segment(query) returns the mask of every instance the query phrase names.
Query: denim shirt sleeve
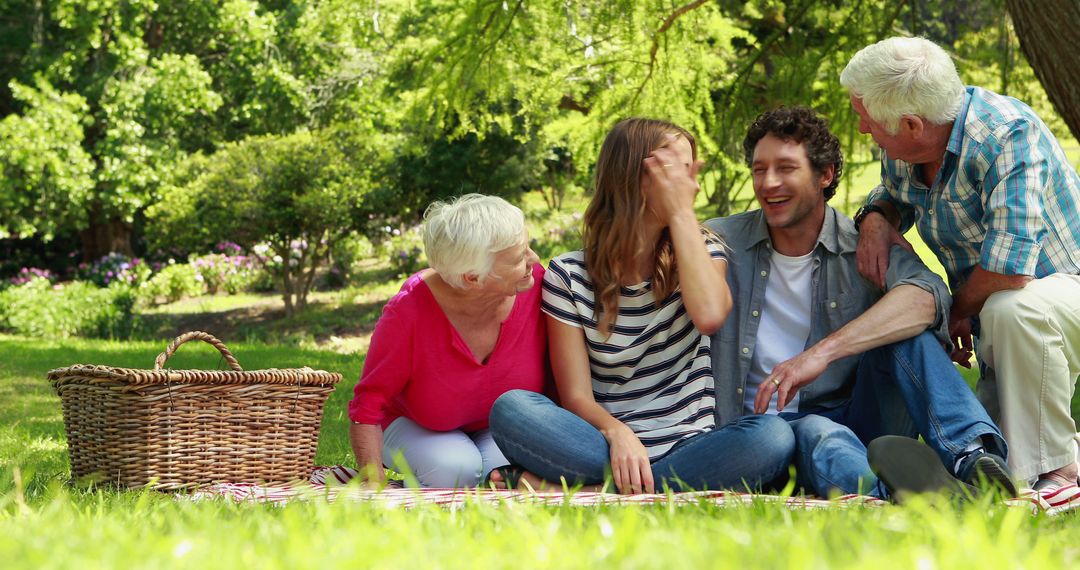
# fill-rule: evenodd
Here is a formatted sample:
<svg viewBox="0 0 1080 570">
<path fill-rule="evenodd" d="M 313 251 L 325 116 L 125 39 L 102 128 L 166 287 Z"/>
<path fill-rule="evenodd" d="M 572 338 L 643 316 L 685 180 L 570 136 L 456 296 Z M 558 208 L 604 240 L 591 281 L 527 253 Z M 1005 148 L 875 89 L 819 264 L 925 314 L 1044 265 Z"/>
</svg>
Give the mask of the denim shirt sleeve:
<svg viewBox="0 0 1080 570">
<path fill-rule="evenodd" d="M 935 301 L 935 319 L 929 330 L 943 343 L 951 347 L 951 341 L 948 330 L 948 315 L 951 308 L 952 299 L 948 289 L 941 277 L 931 271 L 921 260 L 918 256 L 898 245 L 894 245 L 890 251 L 890 260 L 886 276 L 886 290 L 890 291 L 899 285 L 914 285 L 932 294 Z"/>
</svg>

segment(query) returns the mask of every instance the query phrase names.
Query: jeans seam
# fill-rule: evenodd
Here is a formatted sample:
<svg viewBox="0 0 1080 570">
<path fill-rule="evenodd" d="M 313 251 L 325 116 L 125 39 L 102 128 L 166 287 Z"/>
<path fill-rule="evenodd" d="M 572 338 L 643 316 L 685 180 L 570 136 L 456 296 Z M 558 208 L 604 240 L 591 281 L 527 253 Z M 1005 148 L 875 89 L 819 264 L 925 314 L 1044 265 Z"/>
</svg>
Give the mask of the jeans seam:
<svg viewBox="0 0 1080 570">
<path fill-rule="evenodd" d="M 526 455 L 551 468 L 562 473 L 561 477 L 564 477 L 568 479 L 573 478 L 583 483 L 587 484 L 592 479 L 586 474 L 572 468 L 567 467 L 560 463 L 551 460 L 549 457 L 536 453 L 531 449 L 513 442 L 505 442 L 516 451 L 515 455 Z M 601 477 L 600 481 L 604 481 L 604 477 Z"/>
<path fill-rule="evenodd" d="M 930 428 L 934 430 L 938 440 L 953 459 L 962 451 L 951 439 L 946 440 L 946 435 L 940 421 L 929 404 L 930 394 L 920 376 L 915 372 L 914 368 L 899 350 L 893 349 L 892 351 L 894 358 L 899 366 L 907 373 L 913 384 L 920 392 L 926 396 L 927 402 L 927 422 Z M 894 381 L 901 381 L 898 377 Z"/>
</svg>

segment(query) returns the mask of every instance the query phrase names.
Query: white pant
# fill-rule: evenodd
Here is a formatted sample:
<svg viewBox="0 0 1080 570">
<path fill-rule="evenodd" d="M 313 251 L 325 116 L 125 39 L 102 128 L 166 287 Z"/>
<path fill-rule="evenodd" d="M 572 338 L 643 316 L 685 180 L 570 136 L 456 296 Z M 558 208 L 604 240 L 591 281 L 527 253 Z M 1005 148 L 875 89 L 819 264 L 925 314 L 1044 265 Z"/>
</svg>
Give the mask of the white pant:
<svg viewBox="0 0 1080 570">
<path fill-rule="evenodd" d="M 382 454 L 385 466 L 406 476 L 406 485 L 437 488 L 476 487 L 493 469 L 510 464 L 495 443 L 488 429 L 467 434 L 459 430 L 443 432 L 429 430 L 404 417 L 399 417 L 384 430 Z"/>
<path fill-rule="evenodd" d="M 1070 406 L 1080 369 L 1080 275 L 1055 274 L 1028 282 L 1025 288 L 998 292 L 990 296 L 980 313 L 981 333 L 977 350 L 983 373 L 978 386 L 979 398 L 1002 430 L 1009 447 L 1009 464 L 1018 479 L 1031 481 L 1039 475 L 1067 465 L 1077 459 L 1076 425 L 1071 415 Z"/>
</svg>

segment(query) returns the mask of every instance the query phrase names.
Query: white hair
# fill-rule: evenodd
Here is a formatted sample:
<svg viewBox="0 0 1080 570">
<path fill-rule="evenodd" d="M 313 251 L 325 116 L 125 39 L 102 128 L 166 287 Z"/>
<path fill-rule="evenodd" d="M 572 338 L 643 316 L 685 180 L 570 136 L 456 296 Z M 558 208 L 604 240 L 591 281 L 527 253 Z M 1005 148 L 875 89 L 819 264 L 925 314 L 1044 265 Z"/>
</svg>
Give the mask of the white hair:
<svg viewBox="0 0 1080 570">
<path fill-rule="evenodd" d="M 860 99 L 870 118 L 883 125 L 889 134 L 897 134 L 901 117 L 915 115 L 937 125 L 948 124 L 956 119 L 963 100 L 964 86 L 949 55 L 938 45 L 924 38 L 893 37 L 863 48 L 853 56 L 840 75 L 840 82 L 851 94 Z"/>
<path fill-rule="evenodd" d="M 448 202 L 435 202 L 428 207 L 424 214 L 425 220 L 423 235 L 425 250 L 430 266 L 438 272 L 446 282 L 455 287 L 463 288 L 465 275 L 476 275 L 481 283 L 491 270 L 496 252 L 522 243 L 525 233 L 525 223 L 522 211 L 502 198 L 477 194 L 468 194 Z"/>
</svg>

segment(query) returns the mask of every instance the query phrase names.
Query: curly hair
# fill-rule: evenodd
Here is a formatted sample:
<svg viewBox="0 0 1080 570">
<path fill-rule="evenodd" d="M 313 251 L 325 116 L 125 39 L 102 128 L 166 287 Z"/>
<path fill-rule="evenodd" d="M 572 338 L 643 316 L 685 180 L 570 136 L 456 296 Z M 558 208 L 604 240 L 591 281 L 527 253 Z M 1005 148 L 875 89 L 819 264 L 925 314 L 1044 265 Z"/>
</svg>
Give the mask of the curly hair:
<svg viewBox="0 0 1080 570">
<path fill-rule="evenodd" d="M 756 118 L 749 128 L 743 143 L 746 165 L 750 166 L 753 160 L 754 149 L 761 139 L 770 134 L 784 140 L 792 140 L 803 145 L 810 163 L 815 173 L 820 174 L 830 165 L 835 165 L 835 173 L 831 183 L 823 189 L 824 198 L 827 202 L 835 193 L 842 173 L 844 162 L 839 140 L 829 129 L 827 120 L 817 115 L 812 109 L 800 105 L 790 107 L 781 107 L 763 113 Z"/>
</svg>

